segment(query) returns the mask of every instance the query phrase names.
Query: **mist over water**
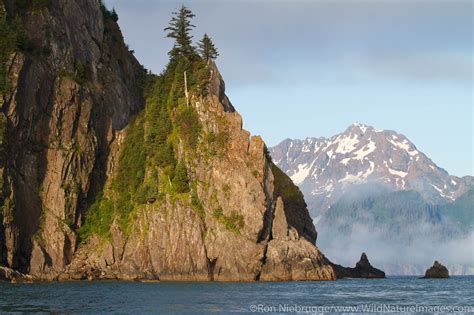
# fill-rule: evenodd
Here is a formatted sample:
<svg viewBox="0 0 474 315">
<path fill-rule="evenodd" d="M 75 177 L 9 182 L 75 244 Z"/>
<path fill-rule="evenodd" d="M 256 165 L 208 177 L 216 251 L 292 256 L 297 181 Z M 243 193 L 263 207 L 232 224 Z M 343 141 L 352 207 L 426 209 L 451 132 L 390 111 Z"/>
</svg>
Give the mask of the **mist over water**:
<svg viewBox="0 0 474 315">
<path fill-rule="evenodd" d="M 467 236 L 447 241 L 440 241 L 436 236 L 437 231 L 429 232 L 432 228 L 423 223 L 418 226 L 420 231 L 419 236 L 408 243 L 400 238 L 386 239 L 386 231 L 380 229 L 368 227 L 360 224 L 355 224 L 350 235 L 339 235 L 329 230 L 331 227 L 316 226 L 318 233 L 317 245 L 325 254 L 328 258 L 337 263 L 347 266 L 354 266 L 359 259 L 362 252 L 366 252 L 372 265 L 382 269 L 389 275 L 421 275 L 437 260 L 447 266 L 451 275 L 474 275 L 474 231 Z"/>
<path fill-rule="evenodd" d="M 443 204 L 426 201 L 429 195 L 411 191 L 392 191 L 375 180 L 359 185 L 354 185 L 344 192 L 341 198 L 328 209 L 319 214 L 322 218 L 315 223 L 318 232 L 317 245 L 328 258 L 332 261 L 345 266 L 354 266 L 360 258 L 362 252 L 366 253 L 372 265 L 385 271 L 387 275 L 423 275 L 436 259 L 448 268 L 451 275 L 474 275 L 474 231 L 461 225 L 445 215 L 446 211 Z"/>
</svg>

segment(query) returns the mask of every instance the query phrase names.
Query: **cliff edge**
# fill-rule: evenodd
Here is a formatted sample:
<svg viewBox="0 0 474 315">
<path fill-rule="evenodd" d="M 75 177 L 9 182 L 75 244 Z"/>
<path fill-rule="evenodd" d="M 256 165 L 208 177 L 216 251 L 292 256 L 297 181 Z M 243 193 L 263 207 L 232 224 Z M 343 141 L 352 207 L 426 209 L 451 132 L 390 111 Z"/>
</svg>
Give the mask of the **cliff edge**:
<svg viewBox="0 0 474 315">
<path fill-rule="evenodd" d="M 224 281 L 283 280 L 331 280 L 336 278 L 332 266 L 315 245 L 317 234 L 300 191 L 272 162 L 263 140 L 242 129 L 242 120 L 225 94 L 224 82 L 214 62 L 205 62 L 197 55 L 173 58 L 160 76 L 148 75 L 124 43 L 114 12 L 110 12 L 98 1 L 33 1 L 27 4 L 4 0 L 0 8 L 2 23 L 1 32 L 8 45 L 2 45 L 2 59 L 1 120 L 0 264 L 43 280 L 101 279 L 219 280 Z"/>
</svg>

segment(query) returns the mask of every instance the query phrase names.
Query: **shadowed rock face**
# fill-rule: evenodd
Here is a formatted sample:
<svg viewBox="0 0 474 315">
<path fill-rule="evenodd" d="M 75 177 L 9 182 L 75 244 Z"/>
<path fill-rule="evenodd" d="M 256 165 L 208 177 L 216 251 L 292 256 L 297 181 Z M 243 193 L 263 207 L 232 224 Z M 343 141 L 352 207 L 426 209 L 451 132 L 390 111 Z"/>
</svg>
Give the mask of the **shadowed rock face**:
<svg viewBox="0 0 474 315">
<path fill-rule="evenodd" d="M 433 265 L 433 266 L 426 270 L 426 272 L 424 278 L 449 278 L 449 274 L 448 269 L 437 261 L 435 261 Z"/>
<path fill-rule="evenodd" d="M 17 271 L 7 267 L 4 267 L 0 266 L 0 280 L 3 281 L 11 281 L 12 283 L 23 282 L 29 282 L 33 281 L 33 277 L 30 275 L 23 274 Z"/>
<path fill-rule="evenodd" d="M 23 272 L 39 274 L 52 271 L 59 272 L 70 262 L 77 245 L 75 230 L 80 224 L 83 213 L 105 179 L 109 147 L 114 140 L 116 131 L 125 127 L 131 116 L 144 106 L 140 84 L 144 71 L 125 45 L 118 26 L 112 19 L 104 19 L 97 1 L 67 0 L 50 0 L 48 7 L 29 9 L 25 12 L 16 11 L 13 1 L 4 0 L 0 4 L 0 10 L 6 8 L 7 17 L 20 16 L 22 26 L 28 37 L 32 51 L 16 50 L 10 57 L 6 65 L 9 88 L 0 98 L 1 114 L 6 121 L 4 150 L 7 158 L 0 167 L 3 180 L 0 202 L 2 206 L 0 236 L 0 263 L 10 266 Z"/>
<path fill-rule="evenodd" d="M 131 130 L 131 117 L 142 114 L 145 106 L 141 87 L 144 71 L 126 47 L 116 21 L 103 17 L 98 2 L 73 0 L 68 1 L 52 0 L 47 7 L 25 13 L 22 17 L 24 28 L 33 43 L 48 54 L 39 56 L 17 51 L 11 56 L 7 66 L 11 89 L 1 98 L 2 112 L 7 122 L 5 134 L 7 158 L 0 167 L 4 179 L 1 196 L 0 239 L 0 264 L 32 275 L 38 279 L 133 279 L 246 281 L 261 280 L 335 280 L 335 273 L 329 262 L 315 245 L 317 235 L 300 190 L 267 158 L 264 141 L 242 129 L 242 120 L 225 94 L 224 83 L 215 63 L 208 64 L 212 74 L 208 97 L 192 98 L 189 104 L 196 112 L 203 131 L 226 135 L 225 151 L 214 155 L 198 148 L 191 158 L 179 150 L 180 160 L 185 161 L 188 174 L 196 183 L 196 194 L 202 204 L 202 210 L 197 212 L 190 198 L 166 195 L 163 199 L 152 198 L 135 210 L 127 231 L 123 231 L 116 220 L 110 227 L 110 239 L 94 235 L 79 244 L 77 233 L 99 192 L 108 190 L 115 176 L 124 138 Z M 237 214 L 240 228 L 230 227 L 225 220 Z M 13 4 L 7 1 L 7 13 L 13 16 Z"/>
<path fill-rule="evenodd" d="M 370 263 L 365 253 L 362 253 L 360 260 L 356 264 L 355 268 L 344 267 L 339 265 L 333 264 L 334 269 L 336 273 L 337 278 L 385 278 L 385 273 L 378 269 L 373 267 Z"/>
</svg>

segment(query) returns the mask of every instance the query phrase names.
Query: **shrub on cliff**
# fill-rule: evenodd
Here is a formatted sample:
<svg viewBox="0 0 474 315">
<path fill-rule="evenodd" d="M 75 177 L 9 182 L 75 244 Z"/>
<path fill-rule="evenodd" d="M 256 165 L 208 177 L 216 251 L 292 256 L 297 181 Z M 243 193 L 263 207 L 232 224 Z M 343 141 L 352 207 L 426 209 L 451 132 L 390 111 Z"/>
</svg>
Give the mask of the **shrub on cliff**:
<svg viewBox="0 0 474 315">
<path fill-rule="evenodd" d="M 186 106 L 180 110 L 177 115 L 176 120 L 179 130 L 180 135 L 187 146 L 192 149 L 196 149 L 201 128 L 200 125 L 198 116 L 194 108 L 190 106 Z"/>
<path fill-rule="evenodd" d="M 10 25 L 7 21 L 5 12 L 2 10 L 0 10 L 0 94 L 2 94 L 6 91 L 7 87 L 7 67 L 6 63 L 10 55 L 17 47 L 21 40 L 21 36 L 19 36 L 19 31 L 15 27 L 15 25 Z"/>
</svg>

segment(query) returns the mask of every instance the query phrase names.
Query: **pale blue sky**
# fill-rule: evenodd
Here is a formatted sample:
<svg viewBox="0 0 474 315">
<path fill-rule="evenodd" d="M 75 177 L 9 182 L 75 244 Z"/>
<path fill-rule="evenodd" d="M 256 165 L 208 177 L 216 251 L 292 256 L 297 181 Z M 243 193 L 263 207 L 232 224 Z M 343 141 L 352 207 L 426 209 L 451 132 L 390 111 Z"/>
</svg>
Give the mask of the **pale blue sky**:
<svg viewBox="0 0 474 315">
<path fill-rule="evenodd" d="M 473 66 L 473 9 L 471 0 L 396 1 L 392 0 L 272 1 L 208 1 L 184 1 L 184 3 L 196 13 L 194 35 L 198 40 L 205 31 L 212 37 L 221 54 L 217 63 L 226 82 L 227 94 L 244 119 L 244 127 L 255 134 L 260 134 L 271 147 L 286 138 L 298 138 L 328 136 L 344 131 L 352 122 L 362 122 L 380 129 L 391 129 L 404 134 L 439 165 L 455 175 L 473 175 Z M 105 0 L 108 7 L 115 7 L 125 39 L 141 63 L 158 74 L 167 62 L 167 54 L 172 44 L 163 31 L 169 20 L 171 12 L 181 5 L 183 1 L 123 0 Z"/>
</svg>

